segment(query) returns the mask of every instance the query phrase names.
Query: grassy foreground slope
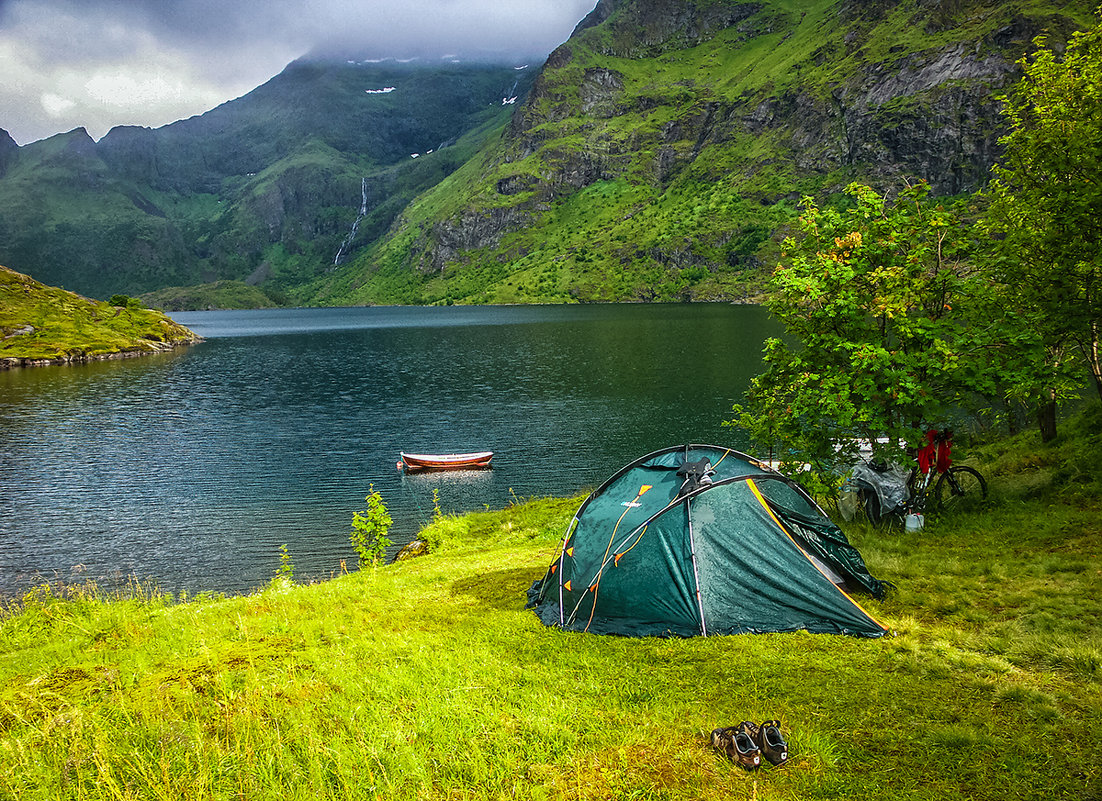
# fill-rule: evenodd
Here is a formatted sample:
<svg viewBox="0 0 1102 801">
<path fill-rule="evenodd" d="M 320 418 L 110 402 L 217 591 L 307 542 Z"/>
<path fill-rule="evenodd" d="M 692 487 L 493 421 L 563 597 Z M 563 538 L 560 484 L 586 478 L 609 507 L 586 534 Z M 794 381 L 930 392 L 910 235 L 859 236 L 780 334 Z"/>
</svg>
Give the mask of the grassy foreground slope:
<svg viewBox="0 0 1102 801">
<path fill-rule="evenodd" d="M 882 602 L 862 602 L 895 633 L 877 641 L 801 633 L 669 640 L 604 637 L 546 629 L 523 607 L 527 588 L 551 560 L 578 499 L 542 500 L 436 523 L 448 537 L 445 548 L 428 557 L 303 587 L 279 580 L 247 597 L 174 599 L 151 593 L 123 600 L 102 600 L 90 589 L 32 592 L 0 617 L 0 798 L 667 799 L 710 798 L 1081 799 L 1102 797 L 1102 499 L 1095 469 L 1102 438 L 1102 408 L 1096 407 L 1053 446 L 1040 446 L 1031 434 L 981 452 L 996 498 L 988 511 L 930 524 L 921 534 L 849 528 L 875 575 L 894 581 L 899 589 Z M 706 735 L 715 726 L 777 717 L 788 736 L 793 757 L 787 767 L 746 773 L 712 751 Z"/>
<path fill-rule="evenodd" d="M 130 305 L 117 307 L 104 302 L 92 300 L 62 289 L 46 286 L 25 275 L 0 266 L 0 368 L 39 363 L 66 363 L 165 351 L 197 340 L 195 335 L 160 312 Z"/>
</svg>

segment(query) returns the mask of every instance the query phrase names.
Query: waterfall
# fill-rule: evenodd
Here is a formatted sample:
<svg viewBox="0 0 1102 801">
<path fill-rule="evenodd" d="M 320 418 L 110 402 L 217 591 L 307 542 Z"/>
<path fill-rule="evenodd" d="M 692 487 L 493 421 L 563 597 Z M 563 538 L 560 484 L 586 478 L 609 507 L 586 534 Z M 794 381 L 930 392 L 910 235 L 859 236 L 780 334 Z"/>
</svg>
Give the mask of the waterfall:
<svg viewBox="0 0 1102 801">
<path fill-rule="evenodd" d="M 350 232 L 341 245 L 333 261 L 334 266 L 339 266 L 342 258 L 345 254 L 346 248 L 350 247 L 356 235 L 360 223 L 367 213 L 367 188 L 366 175 L 361 180 L 361 206 L 358 215 L 353 224 Z"/>
</svg>

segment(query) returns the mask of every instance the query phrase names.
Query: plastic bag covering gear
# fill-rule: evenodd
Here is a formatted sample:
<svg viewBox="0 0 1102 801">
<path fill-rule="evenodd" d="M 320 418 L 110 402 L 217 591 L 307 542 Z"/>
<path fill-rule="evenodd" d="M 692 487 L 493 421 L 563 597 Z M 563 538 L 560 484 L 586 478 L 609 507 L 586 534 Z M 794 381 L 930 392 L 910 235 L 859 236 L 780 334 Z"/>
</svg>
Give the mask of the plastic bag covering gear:
<svg viewBox="0 0 1102 801">
<path fill-rule="evenodd" d="M 881 514 L 885 514 L 899 508 L 903 508 L 909 497 L 908 483 L 910 475 L 909 469 L 899 465 L 888 465 L 881 469 L 874 469 L 864 462 L 860 462 L 853 468 L 850 480 L 861 486 L 867 486 L 875 492 L 880 503 Z"/>
</svg>

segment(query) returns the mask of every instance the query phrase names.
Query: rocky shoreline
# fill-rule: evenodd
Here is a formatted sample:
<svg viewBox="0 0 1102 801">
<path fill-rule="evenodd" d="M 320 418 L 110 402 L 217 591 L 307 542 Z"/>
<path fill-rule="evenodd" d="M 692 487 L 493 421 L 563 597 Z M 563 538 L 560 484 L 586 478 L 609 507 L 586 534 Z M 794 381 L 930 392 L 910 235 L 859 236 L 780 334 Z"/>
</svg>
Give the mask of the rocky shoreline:
<svg viewBox="0 0 1102 801">
<path fill-rule="evenodd" d="M 95 362 L 120 360 L 158 354 L 168 353 L 203 341 L 201 337 L 196 336 L 192 339 L 180 340 L 169 342 L 149 342 L 149 348 L 136 349 L 96 354 L 76 353 L 54 358 L 0 357 L 0 370 L 15 369 L 27 367 L 60 366 Z"/>
</svg>

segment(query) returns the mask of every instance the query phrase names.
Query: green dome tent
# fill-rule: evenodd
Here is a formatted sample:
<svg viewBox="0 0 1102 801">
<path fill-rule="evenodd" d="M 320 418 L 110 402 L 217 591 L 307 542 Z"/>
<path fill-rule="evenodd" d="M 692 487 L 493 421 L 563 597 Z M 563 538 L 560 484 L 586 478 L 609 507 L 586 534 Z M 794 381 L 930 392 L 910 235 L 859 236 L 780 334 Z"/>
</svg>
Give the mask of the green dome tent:
<svg viewBox="0 0 1102 801">
<path fill-rule="evenodd" d="M 887 629 L 867 614 L 847 593 L 858 590 L 881 598 L 889 585 L 870 576 L 859 553 L 800 485 L 741 452 L 709 445 L 688 445 L 657 451 L 633 462 L 608 479 L 583 502 L 568 527 L 561 550 L 544 577 L 529 590 L 529 605 L 546 625 L 605 634 L 677 636 L 793 631 L 798 630 L 877 637 Z"/>
</svg>

